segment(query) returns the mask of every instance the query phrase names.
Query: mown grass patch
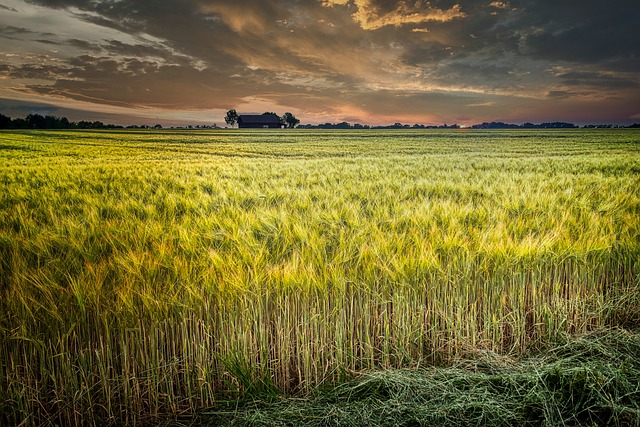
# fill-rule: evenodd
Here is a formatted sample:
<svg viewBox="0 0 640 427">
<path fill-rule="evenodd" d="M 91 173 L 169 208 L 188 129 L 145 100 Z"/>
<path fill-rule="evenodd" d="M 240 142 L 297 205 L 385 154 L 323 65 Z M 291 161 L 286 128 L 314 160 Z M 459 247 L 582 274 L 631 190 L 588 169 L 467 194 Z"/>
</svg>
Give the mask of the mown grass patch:
<svg viewBox="0 0 640 427">
<path fill-rule="evenodd" d="M 491 353 L 477 354 L 475 358 L 458 360 L 449 367 L 425 367 L 416 369 L 375 371 L 361 374 L 355 379 L 333 387 L 316 390 L 307 398 L 288 399 L 266 392 L 251 399 L 229 402 L 201 412 L 196 421 L 188 420 L 192 426 L 302 426 L 306 427 L 343 426 L 567 426 L 640 426 L 640 334 L 623 330 L 608 330 L 568 339 L 565 343 L 548 348 L 545 352 L 515 360 Z"/>
</svg>

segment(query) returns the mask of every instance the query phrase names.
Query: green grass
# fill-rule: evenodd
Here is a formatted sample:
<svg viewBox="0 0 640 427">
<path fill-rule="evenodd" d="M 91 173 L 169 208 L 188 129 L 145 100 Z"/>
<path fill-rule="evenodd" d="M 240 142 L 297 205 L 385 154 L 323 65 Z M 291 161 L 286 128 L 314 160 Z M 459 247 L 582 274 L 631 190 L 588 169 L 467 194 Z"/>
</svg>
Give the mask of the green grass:
<svg viewBox="0 0 640 427">
<path fill-rule="evenodd" d="M 474 358 L 458 360 L 451 367 L 376 371 L 364 373 L 357 378 L 334 387 L 317 390 L 306 398 L 286 399 L 264 394 L 257 399 L 218 403 L 216 407 L 200 412 L 193 425 L 202 426 L 396 426 L 542 426 L 607 425 L 636 426 L 640 424 L 640 334 L 614 330 L 606 333 L 591 334 L 570 339 L 533 356 L 528 356 L 518 361 L 488 353 L 476 354 Z"/>
<path fill-rule="evenodd" d="M 640 133 L 632 130 L 570 131 L 229 132 L 0 132 L 0 424 L 139 424 L 154 419 L 195 412 L 223 400 L 281 393 L 303 396 L 318 387 L 342 383 L 364 372 L 444 366 L 482 351 L 514 358 L 572 335 L 606 327 L 637 327 L 639 315 Z"/>
</svg>

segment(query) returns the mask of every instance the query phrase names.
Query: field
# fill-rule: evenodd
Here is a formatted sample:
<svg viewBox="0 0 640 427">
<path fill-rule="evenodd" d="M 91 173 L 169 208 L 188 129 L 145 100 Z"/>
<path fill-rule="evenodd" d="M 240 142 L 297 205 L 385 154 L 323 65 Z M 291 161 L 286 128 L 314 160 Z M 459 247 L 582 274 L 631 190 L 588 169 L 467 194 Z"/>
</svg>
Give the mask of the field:
<svg viewBox="0 0 640 427">
<path fill-rule="evenodd" d="M 386 372 L 397 389 L 401 373 L 410 385 L 414 374 L 434 365 L 452 369 L 459 360 L 515 360 L 569 339 L 612 331 L 640 348 L 637 330 L 640 316 L 640 132 L 632 130 L 502 131 L 190 131 L 116 132 L 0 132 L 0 425 L 142 424 L 215 407 L 225 400 L 282 395 L 304 397 L 322 388 Z M 638 388 L 624 395 L 636 406 L 621 419 L 640 425 Z M 385 387 L 365 379 L 368 389 L 373 396 Z"/>
</svg>

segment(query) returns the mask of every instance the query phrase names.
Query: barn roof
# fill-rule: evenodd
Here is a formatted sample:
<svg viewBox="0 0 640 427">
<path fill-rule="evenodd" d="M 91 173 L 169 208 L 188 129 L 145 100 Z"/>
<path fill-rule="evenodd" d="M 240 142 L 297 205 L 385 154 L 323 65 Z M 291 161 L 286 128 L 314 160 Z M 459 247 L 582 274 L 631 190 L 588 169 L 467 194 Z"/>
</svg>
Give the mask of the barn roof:
<svg viewBox="0 0 640 427">
<path fill-rule="evenodd" d="M 280 124 L 280 118 L 276 115 L 272 114 L 262 115 L 246 115 L 244 114 L 239 116 L 238 121 L 242 121 L 242 123 L 247 124 Z"/>
</svg>

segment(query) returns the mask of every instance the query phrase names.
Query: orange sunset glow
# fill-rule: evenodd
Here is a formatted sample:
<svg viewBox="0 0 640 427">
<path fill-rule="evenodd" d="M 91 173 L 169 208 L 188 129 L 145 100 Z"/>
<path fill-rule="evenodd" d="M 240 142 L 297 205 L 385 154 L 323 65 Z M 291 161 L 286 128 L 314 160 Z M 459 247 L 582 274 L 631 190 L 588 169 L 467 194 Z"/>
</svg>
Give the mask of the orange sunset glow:
<svg viewBox="0 0 640 427">
<path fill-rule="evenodd" d="M 77 120 L 101 120 L 123 124 L 159 122 L 167 126 L 188 123 L 223 124 L 224 112 L 231 108 L 247 113 L 292 111 L 303 123 L 346 122 L 376 125 L 398 122 L 431 124 L 456 123 L 463 125 L 495 120 L 515 123 L 553 121 L 630 124 L 640 120 L 640 44 L 636 31 L 640 5 L 637 1 L 500 1 L 272 0 L 131 0 L 88 2 L 77 0 L 1 0 L 0 5 L 0 112 L 16 117 L 31 113 L 51 114 Z"/>
</svg>

